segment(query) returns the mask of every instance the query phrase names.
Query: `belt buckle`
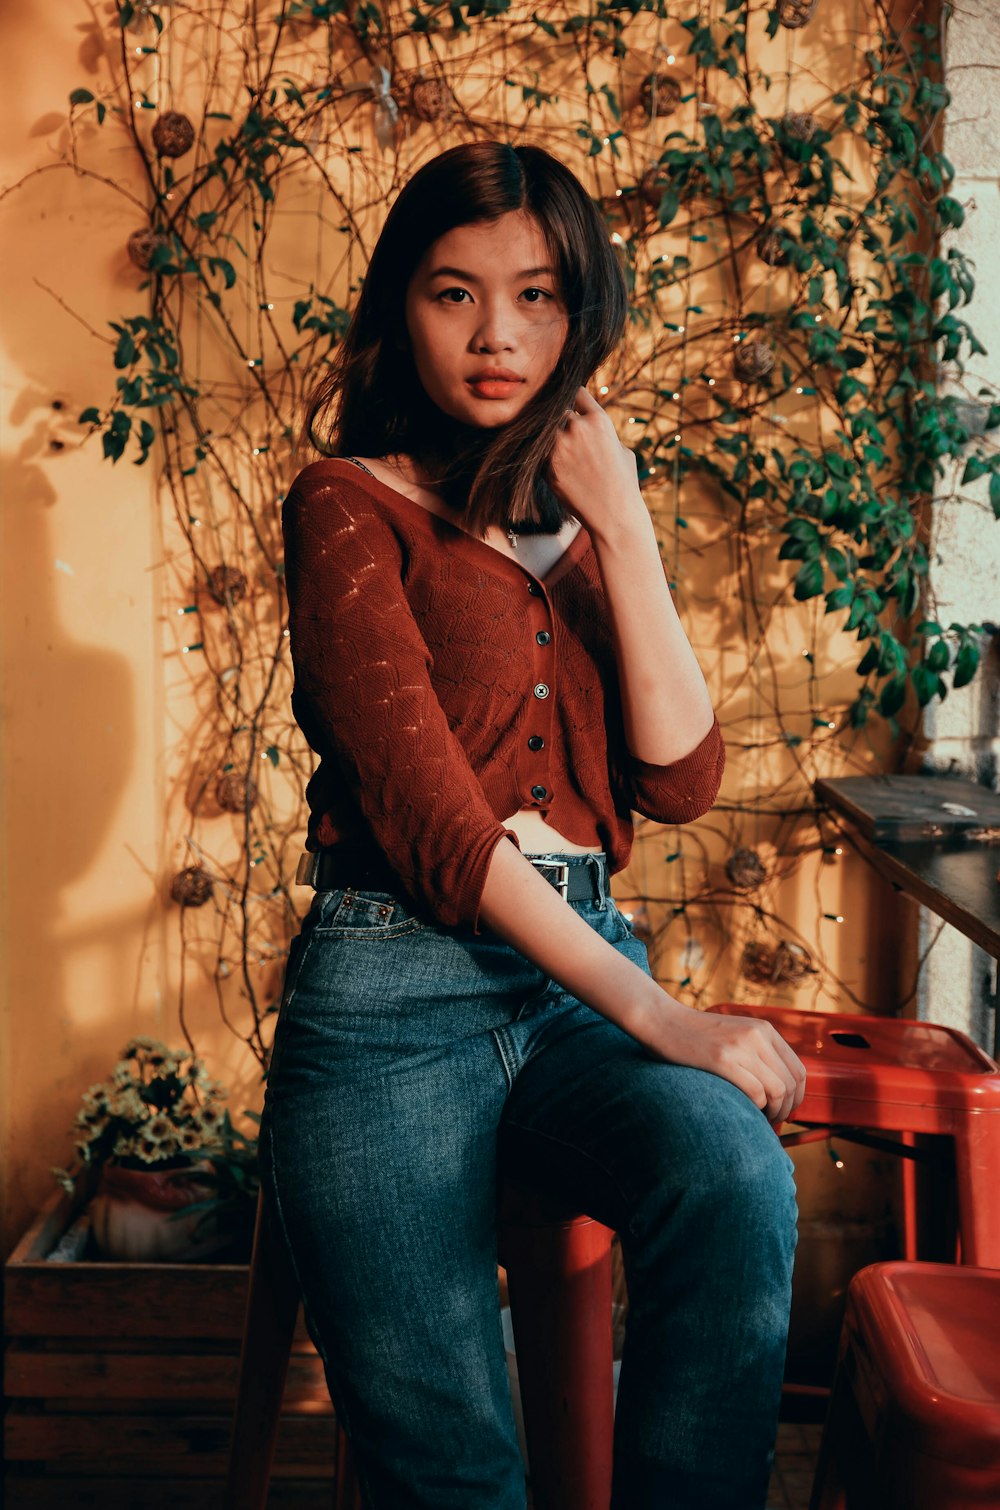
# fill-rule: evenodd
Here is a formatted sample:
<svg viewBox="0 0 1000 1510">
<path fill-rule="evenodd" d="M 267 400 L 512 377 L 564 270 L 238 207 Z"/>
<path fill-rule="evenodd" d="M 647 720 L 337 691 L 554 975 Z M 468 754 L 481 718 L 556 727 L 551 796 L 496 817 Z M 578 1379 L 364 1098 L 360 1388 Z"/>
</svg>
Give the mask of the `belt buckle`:
<svg viewBox="0 0 1000 1510">
<path fill-rule="evenodd" d="M 557 879 L 550 882 L 559 892 L 563 899 L 568 901 L 568 891 L 570 868 L 568 862 L 540 858 L 530 861 L 539 871 L 552 871 L 561 872 Z"/>
<path fill-rule="evenodd" d="M 305 851 L 300 857 L 296 871 L 295 884 L 301 886 L 308 886 L 316 888 L 321 853 Z"/>
</svg>

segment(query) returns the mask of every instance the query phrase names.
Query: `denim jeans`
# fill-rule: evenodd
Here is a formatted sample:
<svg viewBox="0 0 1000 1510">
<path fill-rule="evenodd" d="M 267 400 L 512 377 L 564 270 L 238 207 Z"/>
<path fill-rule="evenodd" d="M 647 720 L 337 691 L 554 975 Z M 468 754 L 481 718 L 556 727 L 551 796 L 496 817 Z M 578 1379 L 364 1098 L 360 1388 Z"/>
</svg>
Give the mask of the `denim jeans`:
<svg viewBox="0 0 1000 1510">
<path fill-rule="evenodd" d="M 565 992 L 494 933 L 440 927 L 388 893 L 340 889 L 319 893 L 290 952 L 261 1129 L 262 1175 L 301 1286 L 308 1327 L 324 1362 L 331 1398 L 354 1448 L 367 1505 L 387 1510 L 525 1510 L 525 1485 L 512 1414 L 499 1316 L 495 1215 L 498 1158 L 518 1179 L 569 1199 L 620 1234 L 630 1302 L 615 1425 L 614 1510 L 759 1510 L 765 1504 L 785 1351 L 796 1218 L 792 1164 L 763 1114 L 733 1085 L 705 1071 L 660 1061 L 619 1028 Z M 645 949 L 603 890 L 599 900 L 569 904 L 609 943 L 649 973 Z"/>
</svg>

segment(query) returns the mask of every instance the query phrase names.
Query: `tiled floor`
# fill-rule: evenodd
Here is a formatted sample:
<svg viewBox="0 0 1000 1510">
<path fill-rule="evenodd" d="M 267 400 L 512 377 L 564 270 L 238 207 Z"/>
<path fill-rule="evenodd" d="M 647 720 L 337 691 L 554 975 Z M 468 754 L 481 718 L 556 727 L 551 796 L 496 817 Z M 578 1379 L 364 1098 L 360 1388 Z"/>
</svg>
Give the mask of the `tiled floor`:
<svg viewBox="0 0 1000 1510">
<path fill-rule="evenodd" d="M 821 1425 L 783 1422 L 779 1425 L 774 1466 L 768 1496 L 768 1510 L 807 1510 L 822 1430 Z"/>
</svg>

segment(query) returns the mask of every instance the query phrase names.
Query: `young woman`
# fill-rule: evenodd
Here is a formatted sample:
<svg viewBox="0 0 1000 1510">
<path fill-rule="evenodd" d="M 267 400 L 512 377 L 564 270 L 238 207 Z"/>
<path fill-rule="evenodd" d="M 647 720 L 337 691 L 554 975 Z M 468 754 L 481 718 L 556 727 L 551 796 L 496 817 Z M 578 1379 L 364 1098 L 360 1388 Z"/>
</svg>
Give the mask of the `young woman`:
<svg viewBox="0 0 1000 1510">
<path fill-rule="evenodd" d="M 284 517 L 296 718 L 320 761 L 310 784 L 307 879 L 317 895 L 291 952 L 271 1065 L 262 1137 L 265 1182 L 302 1286 L 306 1313 L 371 1506 L 384 1510 L 524 1510 L 525 1496 L 499 1329 L 495 1234 L 496 1165 L 579 1204 L 621 1234 L 630 1305 L 615 1427 L 615 1510 L 753 1510 L 764 1505 L 785 1348 L 796 1212 L 790 1162 L 771 1127 L 793 1113 L 805 1090 L 802 1063 L 766 1023 L 691 1011 L 660 989 L 607 884 L 629 859 L 632 810 L 671 824 L 698 817 L 715 801 L 725 754 L 708 692 L 672 602 L 632 456 L 585 385 L 621 339 L 627 311 L 624 282 L 599 214 L 575 176 L 543 150 L 484 142 L 452 149 L 421 168 L 390 209 L 339 356 L 309 415 L 325 459 L 306 467 L 288 493 Z"/>
</svg>

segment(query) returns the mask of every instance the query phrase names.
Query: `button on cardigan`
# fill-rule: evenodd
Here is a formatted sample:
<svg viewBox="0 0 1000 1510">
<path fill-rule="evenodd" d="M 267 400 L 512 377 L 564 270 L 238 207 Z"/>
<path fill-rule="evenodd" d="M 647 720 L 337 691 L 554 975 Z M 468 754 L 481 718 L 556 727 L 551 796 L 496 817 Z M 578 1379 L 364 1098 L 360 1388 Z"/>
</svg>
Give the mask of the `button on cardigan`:
<svg viewBox="0 0 1000 1510">
<path fill-rule="evenodd" d="M 385 856 L 409 896 L 444 926 L 479 928 L 478 915 L 489 862 L 498 842 L 516 838 L 500 819 L 522 808 L 533 808 L 573 843 L 604 848 L 613 874 L 627 865 L 633 840 L 632 812 L 669 824 L 693 820 L 712 807 L 721 782 L 726 753 L 717 720 L 694 752 L 665 766 L 633 758 L 624 735 L 613 643 L 596 558 L 585 527 L 546 575 L 536 578 L 507 556 L 342 458 L 314 462 L 298 475 L 282 507 L 290 639 L 295 676 L 293 714 L 319 761 L 307 788 L 309 850 L 346 843 Z M 669 668 L 664 668 L 663 697 L 670 698 Z"/>
</svg>

